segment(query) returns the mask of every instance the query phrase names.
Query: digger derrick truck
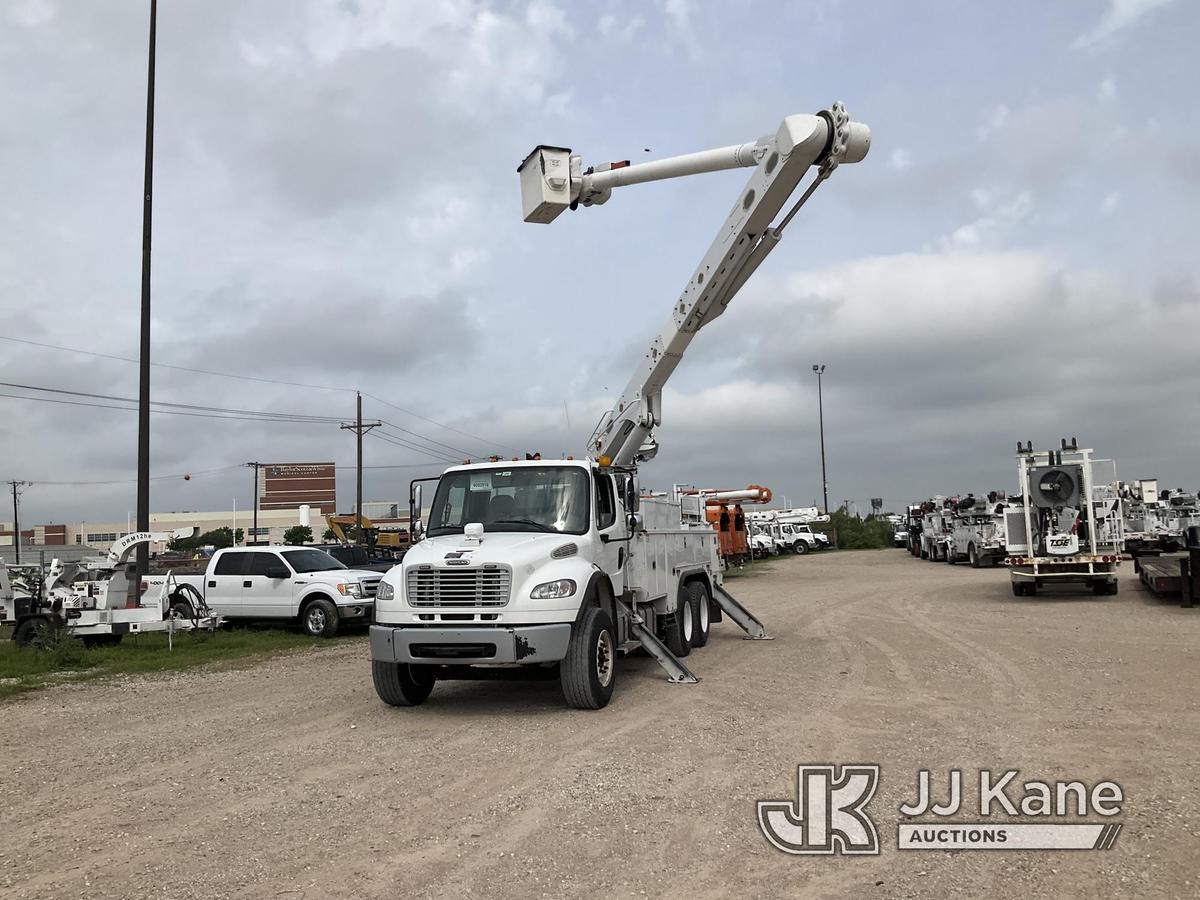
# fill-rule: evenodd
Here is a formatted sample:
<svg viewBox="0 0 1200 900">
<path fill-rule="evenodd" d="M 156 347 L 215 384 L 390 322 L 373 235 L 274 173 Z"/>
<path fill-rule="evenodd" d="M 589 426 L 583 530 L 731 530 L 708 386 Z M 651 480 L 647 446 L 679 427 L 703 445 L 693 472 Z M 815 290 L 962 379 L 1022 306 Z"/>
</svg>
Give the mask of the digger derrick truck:
<svg viewBox="0 0 1200 900">
<path fill-rule="evenodd" d="M 745 512 L 742 504 L 770 503 L 773 495 L 770 489 L 759 485 L 750 485 L 745 489 L 682 489 L 677 492 L 698 504 L 703 504 L 706 520 L 713 526 L 718 538 L 718 553 L 724 567 L 741 566 L 751 557 L 751 550 Z"/>
<path fill-rule="evenodd" d="M 754 171 L 615 406 L 601 417 L 582 459 L 534 459 L 461 465 L 448 469 L 436 481 L 427 525 L 420 523 L 422 483 L 410 485 L 414 544 L 380 583 L 370 635 L 373 681 L 380 699 L 397 707 L 424 703 L 439 679 L 514 677 L 558 679 L 566 704 L 578 708 L 604 708 L 614 692 L 619 655 L 641 647 L 657 660 L 674 684 L 698 681 L 683 659 L 708 641 L 710 624 L 727 617 L 758 640 L 768 637 L 762 624 L 723 588 L 716 533 L 703 516 L 685 516 L 681 497 L 641 498 L 638 467 L 657 452 L 654 430 L 662 420 L 662 389 L 698 331 L 719 316 L 775 246 L 792 218 L 839 164 L 858 162 L 869 152 L 870 135 L 866 125 L 850 122 L 841 103 L 815 114 L 787 116 L 774 134 L 752 142 L 634 165 L 627 161 L 587 167 L 567 148 L 538 145 L 518 167 L 525 222 L 552 223 L 565 210 L 604 204 L 618 187 L 745 166 Z M 796 199 L 791 201 L 810 169 L 814 175 Z"/>
<path fill-rule="evenodd" d="M 1111 460 L 1095 460 L 1090 449 L 1079 448 L 1075 437 L 1069 443 L 1063 438 L 1060 450 L 1034 451 L 1030 442 L 1017 446 L 1019 505 L 1011 504 L 1004 509 L 1007 560 L 1014 596 L 1034 596 L 1041 587 L 1069 581 L 1086 583 L 1098 595 L 1118 594 L 1117 572 L 1124 550 L 1123 525 L 1115 466 Z"/>
</svg>

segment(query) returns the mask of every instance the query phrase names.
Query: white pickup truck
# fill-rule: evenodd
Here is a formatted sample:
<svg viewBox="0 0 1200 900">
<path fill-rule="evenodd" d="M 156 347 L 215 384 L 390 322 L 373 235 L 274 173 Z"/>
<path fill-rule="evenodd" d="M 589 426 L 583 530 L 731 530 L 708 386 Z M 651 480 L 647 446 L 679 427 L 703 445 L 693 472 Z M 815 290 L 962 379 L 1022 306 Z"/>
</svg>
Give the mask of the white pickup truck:
<svg viewBox="0 0 1200 900">
<path fill-rule="evenodd" d="M 229 620 L 275 620 L 298 621 L 305 632 L 313 636 L 326 637 L 334 635 L 342 622 L 365 622 L 371 619 L 381 574 L 375 571 L 348 569 L 322 549 L 297 546 L 231 547 L 216 551 L 203 574 L 172 574 L 171 609 L 189 619 L 192 615 L 192 591 L 197 591 L 213 614 Z M 158 590 L 166 580 L 167 575 L 145 577 L 146 590 Z"/>
</svg>

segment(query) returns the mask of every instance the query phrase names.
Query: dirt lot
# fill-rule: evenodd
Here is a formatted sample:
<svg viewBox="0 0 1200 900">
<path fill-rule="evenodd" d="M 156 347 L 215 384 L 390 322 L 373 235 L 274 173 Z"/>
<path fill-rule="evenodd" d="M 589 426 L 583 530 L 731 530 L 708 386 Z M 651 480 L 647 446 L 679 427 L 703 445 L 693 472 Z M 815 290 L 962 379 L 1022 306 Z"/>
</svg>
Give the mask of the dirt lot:
<svg viewBox="0 0 1200 900">
<path fill-rule="evenodd" d="M 251 668 L 53 688 L 0 706 L 5 801 L 0 816 L 0 894 L 11 897 L 114 897 L 651 896 L 1195 896 L 1200 887 L 1200 610 L 1184 610 L 1143 593 L 1126 565 L 1119 596 L 1011 597 L 1005 572 L 919 562 L 896 550 L 786 559 L 729 584 L 777 637 L 774 642 L 744 642 L 728 622 L 688 661 L 703 679 L 698 686 L 669 686 L 649 658 L 626 659 L 612 705 L 599 713 L 565 710 L 555 684 L 440 684 L 424 708 L 396 711 L 378 702 L 370 682 L 366 641 L 283 657 Z M 918 768 L 1018 769 L 1024 778 L 1116 780 L 1126 791 L 1121 838 L 1110 852 L 911 852 L 896 850 L 897 805 L 912 798 Z M 882 784 L 869 809 L 881 827 L 882 856 L 853 858 L 792 857 L 770 848 L 756 825 L 755 800 L 794 798 L 798 762 L 881 763 Z"/>
</svg>

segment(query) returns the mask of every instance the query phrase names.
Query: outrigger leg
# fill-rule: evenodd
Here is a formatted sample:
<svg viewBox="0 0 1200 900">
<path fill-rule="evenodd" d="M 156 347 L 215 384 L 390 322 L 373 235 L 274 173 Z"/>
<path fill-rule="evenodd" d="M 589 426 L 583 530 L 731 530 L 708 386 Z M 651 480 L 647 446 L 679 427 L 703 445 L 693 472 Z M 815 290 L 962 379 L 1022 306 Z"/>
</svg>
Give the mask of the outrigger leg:
<svg viewBox="0 0 1200 900">
<path fill-rule="evenodd" d="M 774 640 L 766 632 L 762 623 L 745 607 L 721 586 L 714 586 L 714 599 L 723 612 L 747 633 L 749 640 Z"/>
<path fill-rule="evenodd" d="M 631 631 L 650 655 L 657 661 L 668 674 L 670 683 L 695 684 L 700 679 L 684 665 L 657 636 L 645 627 L 644 621 L 636 611 L 621 601 L 616 601 L 628 618 Z"/>
</svg>

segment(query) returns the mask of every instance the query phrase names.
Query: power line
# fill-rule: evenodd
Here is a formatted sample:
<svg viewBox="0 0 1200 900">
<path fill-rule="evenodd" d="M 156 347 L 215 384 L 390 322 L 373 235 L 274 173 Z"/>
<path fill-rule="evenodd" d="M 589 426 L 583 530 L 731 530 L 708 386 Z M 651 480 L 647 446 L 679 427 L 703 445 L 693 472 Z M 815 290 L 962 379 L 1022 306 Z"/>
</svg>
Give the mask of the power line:
<svg viewBox="0 0 1200 900">
<path fill-rule="evenodd" d="M 382 420 L 383 426 L 413 437 L 404 439 L 417 439 L 440 449 L 439 452 L 450 451 L 455 454 L 469 457 L 475 455 L 479 455 L 455 446 L 420 435 L 420 434 L 396 425 L 386 420 Z"/>
<path fill-rule="evenodd" d="M 151 362 L 154 367 L 205 375 L 306 389 L 347 392 L 355 392 L 352 388 L 313 384 L 209 370 L 172 364 Z M 521 451 L 510 445 L 498 444 L 474 434 L 437 421 L 400 406 L 368 392 L 362 392 L 364 396 L 391 408 L 432 425 L 470 438 L 486 446 L 497 446 L 517 452 Z M 36 341 L 29 339 L 0 335 L 0 339 L 37 347 L 130 363 L 139 362 L 133 358 Z"/>
<path fill-rule="evenodd" d="M 522 452 L 514 447 L 490 441 L 477 435 L 462 430 L 436 421 L 399 406 L 367 392 L 363 392 L 363 396 L 367 397 L 408 415 L 439 427 L 473 439 L 484 445 L 500 446 L 515 452 Z"/>
<path fill-rule="evenodd" d="M 430 450 L 391 435 L 387 435 L 376 432 L 369 432 L 368 434 L 376 439 L 381 440 L 392 445 L 415 451 L 431 457 L 438 462 L 446 462 L 453 461 L 453 457 L 448 456 L 444 454 L 437 454 Z"/>
<path fill-rule="evenodd" d="M 164 363 L 152 362 L 153 367 L 204 375 L 316 390 L 354 392 L 352 388 L 312 384 L 215 371 Z M 42 348 L 137 364 L 137 359 L 41 342 L 8 336 L 0 335 L 0 339 Z"/>
<path fill-rule="evenodd" d="M 340 422 L 340 417 L 320 416 L 308 414 L 276 412 L 268 410 L 251 410 L 232 408 L 227 408 L 161 401 L 151 401 L 151 406 L 168 407 L 172 409 L 227 414 L 235 416 L 252 416 L 274 420 L 328 424 Z M 45 393 L 137 404 L 137 399 L 118 396 L 6 382 L 0 381 L 0 386 Z"/>
<path fill-rule="evenodd" d="M 158 414 L 215 419 L 222 419 L 246 422 L 257 422 L 291 424 L 327 424 L 323 422 L 314 422 L 266 417 L 260 417 L 236 415 L 225 415 L 157 409 L 151 409 L 152 413 Z M 137 406 L 122 406 L 66 400 L 57 400 L 52 398 L 28 396 L 0 393 L 0 397 L 36 402 L 132 412 L 137 412 Z"/>
</svg>

